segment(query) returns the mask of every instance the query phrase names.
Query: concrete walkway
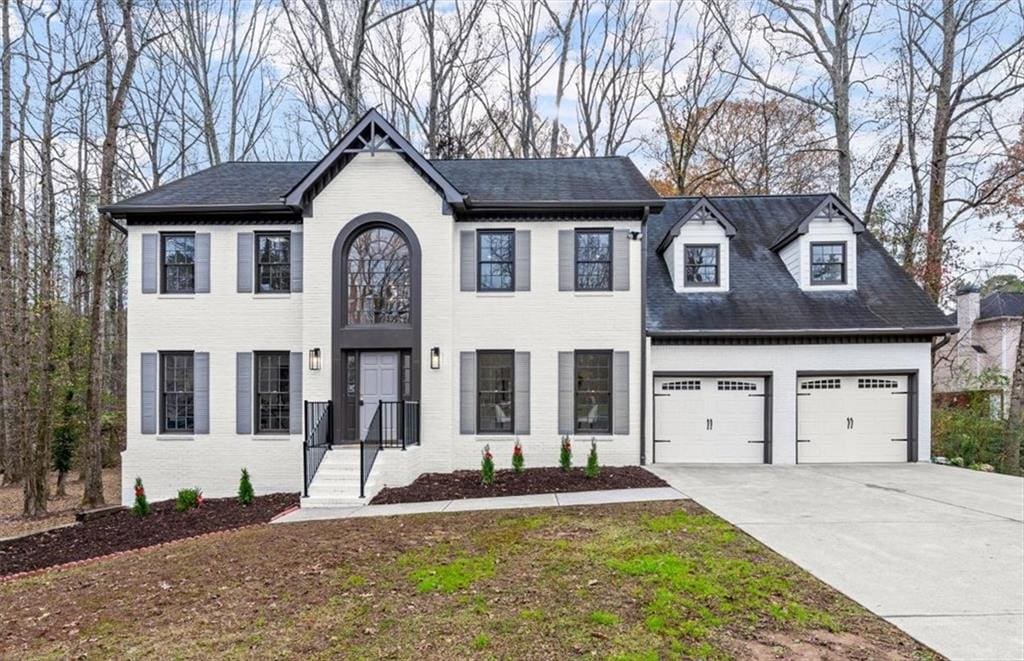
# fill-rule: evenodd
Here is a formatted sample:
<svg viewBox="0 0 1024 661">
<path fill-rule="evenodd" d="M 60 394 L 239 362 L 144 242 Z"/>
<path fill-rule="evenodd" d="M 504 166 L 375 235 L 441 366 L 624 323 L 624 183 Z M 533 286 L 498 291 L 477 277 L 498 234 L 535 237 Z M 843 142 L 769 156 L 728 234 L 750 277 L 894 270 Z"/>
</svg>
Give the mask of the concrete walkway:
<svg viewBox="0 0 1024 661">
<path fill-rule="evenodd" d="M 296 510 L 274 520 L 274 523 L 291 523 L 307 521 L 429 513 L 570 506 L 672 500 L 687 498 L 684 494 L 671 487 L 654 488 L 626 489 L 536 495 L 469 499 L 338 508 L 308 508 Z"/>
<path fill-rule="evenodd" d="M 935 650 L 953 659 L 1024 659 L 1024 479 L 928 464 L 803 466 L 654 466 L 653 471 L 706 507 Z"/>
</svg>

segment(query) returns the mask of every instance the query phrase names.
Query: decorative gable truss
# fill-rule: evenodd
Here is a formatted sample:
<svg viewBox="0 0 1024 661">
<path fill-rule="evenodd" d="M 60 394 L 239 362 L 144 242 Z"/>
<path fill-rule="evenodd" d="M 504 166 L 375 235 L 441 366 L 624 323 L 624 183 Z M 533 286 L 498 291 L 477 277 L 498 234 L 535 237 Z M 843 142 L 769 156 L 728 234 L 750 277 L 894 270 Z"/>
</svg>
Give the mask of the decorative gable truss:
<svg viewBox="0 0 1024 661">
<path fill-rule="evenodd" d="M 828 195 L 815 209 L 798 223 L 788 228 L 772 246 L 772 250 L 777 252 L 799 237 L 808 234 L 814 221 L 833 222 L 839 220 L 844 221 L 850 225 L 854 234 L 860 234 L 866 229 L 863 223 L 836 195 Z"/>
<path fill-rule="evenodd" d="M 805 290 L 856 290 L 857 256 L 857 236 L 866 230 L 863 223 L 839 198 L 828 194 L 809 214 L 786 230 L 772 246 L 772 250 L 776 252 L 800 287 Z"/>
<path fill-rule="evenodd" d="M 734 224 L 707 198 L 700 198 L 673 226 L 660 243 L 657 250 L 666 264 L 672 277 L 675 292 L 726 292 L 729 288 L 730 239 L 737 233 Z"/>
<path fill-rule="evenodd" d="M 461 210 L 465 204 L 465 196 L 451 185 L 424 156 L 417 151 L 397 130 L 374 109 L 370 109 L 317 164 L 285 197 L 284 201 L 289 207 L 302 208 L 308 216 L 313 198 L 326 187 L 357 154 L 396 153 L 403 157 L 441 196 L 445 204 Z"/>
<path fill-rule="evenodd" d="M 690 210 L 680 218 L 662 240 L 657 250 L 659 254 L 663 253 L 679 235 L 686 224 L 692 222 L 703 224 L 710 222 L 716 223 L 722 227 L 726 236 L 730 238 L 736 234 L 736 228 L 728 218 L 716 208 L 708 198 L 702 197 Z"/>
</svg>

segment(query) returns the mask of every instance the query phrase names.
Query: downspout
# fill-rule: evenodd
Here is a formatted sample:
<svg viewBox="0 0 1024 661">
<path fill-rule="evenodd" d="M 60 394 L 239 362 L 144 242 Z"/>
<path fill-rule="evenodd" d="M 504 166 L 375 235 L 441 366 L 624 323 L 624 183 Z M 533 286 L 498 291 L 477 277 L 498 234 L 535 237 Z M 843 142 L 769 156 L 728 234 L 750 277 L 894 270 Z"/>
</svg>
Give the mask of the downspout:
<svg viewBox="0 0 1024 661">
<path fill-rule="evenodd" d="M 646 223 L 649 217 L 650 207 L 645 205 L 641 221 L 641 307 L 640 324 L 641 354 L 640 358 L 641 376 L 640 398 L 641 402 L 640 421 L 640 465 L 646 465 L 646 393 L 647 388 L 646 373 L 647 369 L 646 322 L 647 254 L 646 248 L 648 239 L 646 229 Z"/>
</svg>

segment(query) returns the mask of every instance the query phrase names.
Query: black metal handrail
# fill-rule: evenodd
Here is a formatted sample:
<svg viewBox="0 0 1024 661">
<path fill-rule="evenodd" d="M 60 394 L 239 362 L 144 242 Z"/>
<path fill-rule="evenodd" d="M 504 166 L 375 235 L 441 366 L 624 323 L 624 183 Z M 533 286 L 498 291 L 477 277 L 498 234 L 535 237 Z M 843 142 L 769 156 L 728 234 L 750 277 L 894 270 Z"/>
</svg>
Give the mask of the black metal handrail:
<svg viewBox="0 0 1024 661">
<path fill-rule="evenodd" d="M 410 445 L 420 445 L 419 420 L 419 403 L 415 401 L 380 401 L 367 429 L 365 438 L 360 441 L 360 498 L 365 498 L 365 486 L 378 453 L 385 448 L 400 448 L 404 450 Z"/>
<path fill-rule="evenodd" d="M 319 401 L 315 402 L 305 401 L 304 408 L 306 433 L 303 444 L 304 460 L 304 486 L 303 493 L 304 497 L 308 497 L 309 487 L 327 451 L 331 449 L 333 436 L 333 412 L 332 401 Z"/>
</svg>

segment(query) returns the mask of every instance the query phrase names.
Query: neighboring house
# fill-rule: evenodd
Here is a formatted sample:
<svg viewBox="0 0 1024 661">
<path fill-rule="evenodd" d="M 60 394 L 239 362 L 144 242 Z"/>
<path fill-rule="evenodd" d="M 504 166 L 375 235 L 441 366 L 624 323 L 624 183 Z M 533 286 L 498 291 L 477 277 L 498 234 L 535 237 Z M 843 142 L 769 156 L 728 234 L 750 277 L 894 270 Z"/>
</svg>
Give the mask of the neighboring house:
<svg viewBox="0 0 1024 661">
<path fill-rule="evenodd" d="M 957 327 L 957 332 L 937 348 L 935 358 L 935 391 L 939 393 L 961 393 L 977 391 L 988 391 L 994 395 L 995 412 L 1008 406 L 1008 394 L 1020 340 L 1021 319 L 1024 314 L 1024 293 L 998 292 L 982 297 L 977 287 L 967 286 L 957 292 L 956 311 L 948 315 L 949 322 Z"/>
<path fill-rule="evenodd" d="M 953 329 L 847 208 L 831 195 L 662 200 L 628 158 L 427 160 L 375 111 L 371 111 L 317 163 L 226 163 L 105 208 L 122 225 L 128 240 L 128 434 L 122 464 L 124 498 L 139 475 L 154 498 L 167 498 L 182 486 L 197 486 L 213 497 L 234 493 L 240 468 L 248 467 L 260 492 L 310 489 L 306 504 L 340 504 L 388 485 L 406 484 L 423 472 L 478 468 L 485 443 L 501 465 L 508 464 L 514 439 L 521 439 L 529 466 L 555 465 L 561 435 L 572 437 L 581 457 L 593 437 L 604 463 L 694 462 L 916 461 L 930 458 L 930 340 Z"/>
</svg>

